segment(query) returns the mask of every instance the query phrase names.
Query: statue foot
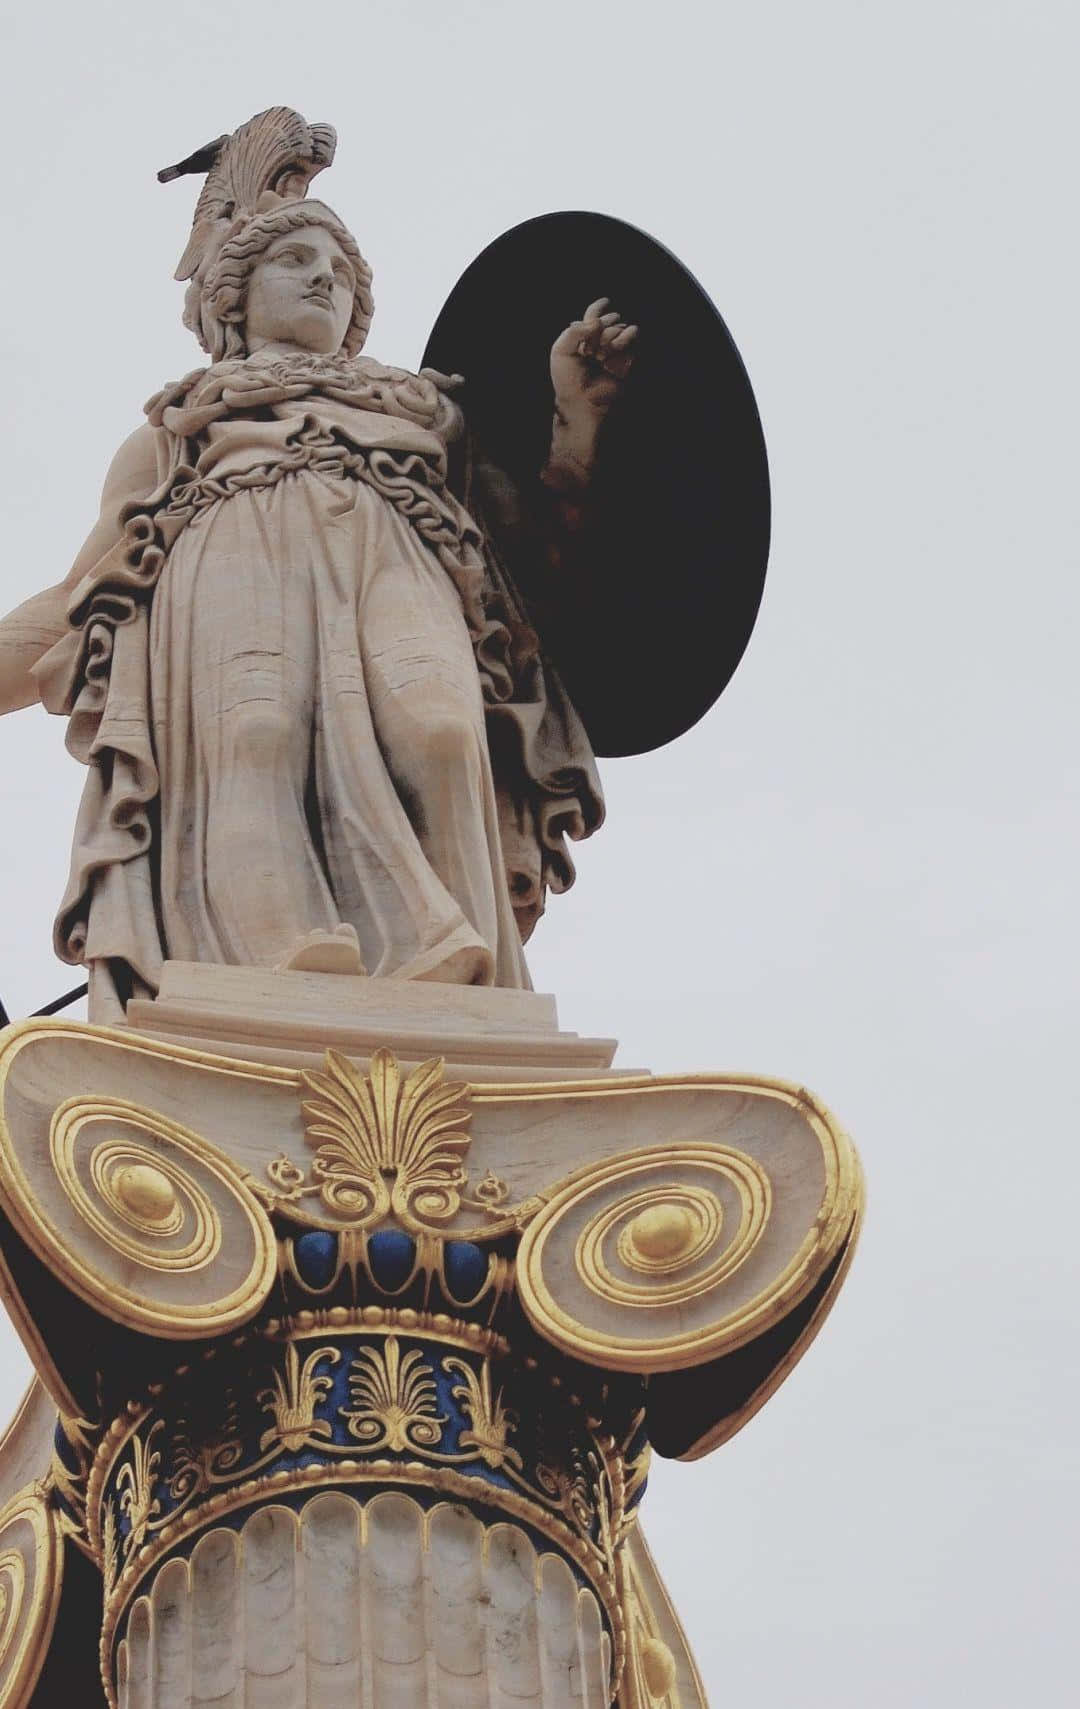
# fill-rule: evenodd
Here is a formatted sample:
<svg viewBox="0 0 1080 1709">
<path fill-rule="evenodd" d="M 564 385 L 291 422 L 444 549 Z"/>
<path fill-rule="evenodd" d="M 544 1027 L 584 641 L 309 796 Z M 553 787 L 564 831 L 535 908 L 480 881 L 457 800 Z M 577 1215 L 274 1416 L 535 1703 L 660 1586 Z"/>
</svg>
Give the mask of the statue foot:
<svg viewBox="0 0 1080 1709">
<path fill-rule="evenodd" d="M 305 935 L 285 959 L 275 967 L 274 972 L 299 971 L 366 976 L 367 970 L 362 959 L 357 933 L 352 925 L 343 922 L 332 930 L 316 929 Z"/>
</svg>

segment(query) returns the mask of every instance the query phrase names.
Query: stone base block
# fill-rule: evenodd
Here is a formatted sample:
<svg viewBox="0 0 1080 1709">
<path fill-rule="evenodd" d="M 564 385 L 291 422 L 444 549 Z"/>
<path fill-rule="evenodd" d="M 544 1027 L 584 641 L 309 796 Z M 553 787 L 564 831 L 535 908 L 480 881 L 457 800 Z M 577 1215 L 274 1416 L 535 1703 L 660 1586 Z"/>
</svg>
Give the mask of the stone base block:
<svg viewBox="0 0 1080 1709">
<path fill-rule="evenodd" d="M 554 997 L 534 992 L 306 971 L 289 971 L 167 962 L 157 999 L 134 999 L 127 1007 L 127 1023 L 139 1033 L 250 1060 L 308 1067 L 320 1063 L 327 1047 L 363 1059 L 381 1047 L 391 1048 L 402 1063 L 413 1064 L 436 1055 L 467 1076 L 531 1080 L 581 1078 L 609 1071 L 617 1041 L 560 1031 Z"/>
</svg>

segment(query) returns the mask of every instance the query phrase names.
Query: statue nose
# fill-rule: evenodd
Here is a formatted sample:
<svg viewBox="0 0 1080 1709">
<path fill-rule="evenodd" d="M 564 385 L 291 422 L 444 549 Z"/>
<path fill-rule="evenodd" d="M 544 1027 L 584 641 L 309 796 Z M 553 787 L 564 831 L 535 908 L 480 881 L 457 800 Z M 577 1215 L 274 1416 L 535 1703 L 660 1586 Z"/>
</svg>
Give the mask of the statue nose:
<svg viewBox="0 0 1080 1709">
<path fill-rule="evenodd" d="M 331 291 L 334 282 L 332 268 L 326 263 L 318 263 L 315 267 L 310 281 L 312 287 L 323 287 Z"/>
</svg>

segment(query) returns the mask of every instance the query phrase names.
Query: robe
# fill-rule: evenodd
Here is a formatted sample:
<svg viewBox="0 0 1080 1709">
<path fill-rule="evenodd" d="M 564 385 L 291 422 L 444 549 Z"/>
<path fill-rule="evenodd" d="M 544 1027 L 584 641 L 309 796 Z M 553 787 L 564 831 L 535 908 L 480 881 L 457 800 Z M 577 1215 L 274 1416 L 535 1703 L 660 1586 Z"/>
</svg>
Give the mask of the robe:
<svg viewBox="0 0 1080 1709">
<path fill-rule="evenodd" d="M 71 599 L 70 631 L 36 668 L 44 704 L 68 715 L 68 747 L 89 766 L 55 938 L 60 958 L 90 966 L 93 1019 L 118 1019 L 129 996 L 156 992 L 165 958 L 276 966 L 307 931 L 352 925 L 371 974 L 527 987 L 522 945 L 545 900 L 574 880 L 566 841 L 592 833 L 604 812 L 586 732 L 540 648 L 492 535 L 473 516 L 470 444 L 457 407 L 429 381 L 362 357 L 253 359 L 216 364 L 157 394 L 146 409 L 159 441 L 160 486 L 122 512 L 123 537 L 84 578 Z"/>
</svg>

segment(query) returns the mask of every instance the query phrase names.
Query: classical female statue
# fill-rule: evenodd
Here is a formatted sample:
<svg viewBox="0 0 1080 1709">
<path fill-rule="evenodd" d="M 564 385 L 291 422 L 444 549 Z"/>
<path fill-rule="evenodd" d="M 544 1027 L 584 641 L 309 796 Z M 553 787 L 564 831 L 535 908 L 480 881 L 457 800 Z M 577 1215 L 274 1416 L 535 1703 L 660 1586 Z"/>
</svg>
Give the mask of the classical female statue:
<svg viewBox="0 0 1080 1709">
<path fill-rule="evenodd" d="M 68 718 L 68 748 L 89 767 L 55 939 L 59 956 L 90 968 L 92 1019 L 117 1019 L 130 995 L 156 991 L 164 959 L 304 967 L 314 951 L 376 975 L 527 987 L 522 947 L 550 891 L 564 890 L 574 877 L 565 839 L 589 835 L 603 818 L 600 788 L 584 726 L 545 660 L 484 516 L 497 471 L 473 443 L 447 375 L 390 368 L 362 354 L 372 315 L 371 271 L 336 213 L 306 196 L 310 179 L 333 158 L 334 132 L 274 108 L 176 168 L 208 172 L 178 276 L 190 279 L 184 316 L 212 361 L 150 399 L 146 420 L 117 452 L 105 484 L 100 518 L 65 582 L 29 600 L 0 623 L 0 712 L 37 701 Z M 629 368 L 635 331 L 600 300 L 560 336 L 551 353 L 555 427 L 542 485 L 553 530 L 581 504 L 601 424 Z"/>
</svg>

